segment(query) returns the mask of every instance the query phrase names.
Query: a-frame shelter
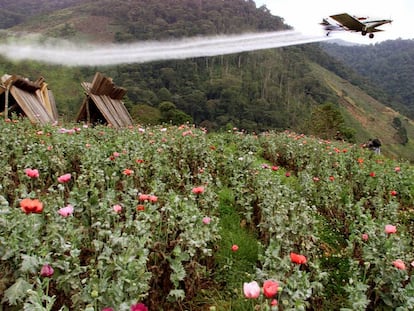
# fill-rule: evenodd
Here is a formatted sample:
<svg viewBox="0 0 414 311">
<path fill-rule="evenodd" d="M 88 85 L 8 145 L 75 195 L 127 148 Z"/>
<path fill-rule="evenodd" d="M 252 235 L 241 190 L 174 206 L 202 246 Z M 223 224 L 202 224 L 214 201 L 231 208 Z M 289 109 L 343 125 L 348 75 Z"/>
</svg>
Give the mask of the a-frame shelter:
<svg viewBox="0 0 414 311">
<path fill-rule="evenodd" d="M 132 125 L 133 121 L 122 100 L 126 92 L 125 88 L 115 86 L 111 78 L 106 77 L 102 73 L 97 72 L 94 77 L 92 83 L 86 82 L 81 83 L 81 84 L 85 91 L 86 96 L 82 104 L 79 112 L 76 118 L 76 122 L 86 122 L 89 124 L 97 123 L 108 124 L 116 128 L 128 127 Z"/>
<path fill-rule="evenodd" d="M 0 84 L 0 114 L 4 116 L 5 119 L 10 118 L 12 114 L 19 116 L 28 117 L 31 122 L 40 124 L 55 123 L 58 121 L 58 114 L 55 101 L 53 94 L 48 88 L 43 77 L 38 78 L 37 80 L 33 82 L 26 78 L 16 75 L 10 75 L 6 74 L 1 77 Z"/>
</svg>

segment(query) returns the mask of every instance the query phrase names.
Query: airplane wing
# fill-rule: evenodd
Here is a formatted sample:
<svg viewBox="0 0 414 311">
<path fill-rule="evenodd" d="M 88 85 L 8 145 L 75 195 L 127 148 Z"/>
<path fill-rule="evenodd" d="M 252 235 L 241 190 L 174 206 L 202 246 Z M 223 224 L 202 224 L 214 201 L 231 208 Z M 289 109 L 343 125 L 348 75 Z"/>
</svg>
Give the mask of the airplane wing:
<svg viewBox="0 0 414 311">
<path fill-rule="evenodd" d="M 367 26 L 361 22 L 357 19 L 346 13 L 342 13 L 344 14 L 333 15 L 329 17 L 333 19 L 339 23 L 345 28 L 349 30 L 356 31 L 361 31 Z"/>
</svg>

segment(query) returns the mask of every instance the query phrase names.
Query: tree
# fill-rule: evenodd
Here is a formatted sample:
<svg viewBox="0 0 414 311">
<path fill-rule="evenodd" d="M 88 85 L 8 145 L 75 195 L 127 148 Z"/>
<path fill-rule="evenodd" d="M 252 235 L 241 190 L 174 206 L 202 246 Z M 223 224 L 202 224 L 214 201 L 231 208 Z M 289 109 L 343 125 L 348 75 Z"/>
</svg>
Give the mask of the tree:
<svg viewBox="0 0 414 311">
<path fill-rule="evenodd" d="M 161 115 L 161 122 L 170 123 L 174 125 L 179 125 L 188 122 L 192 123 L 192 118 L 184 112 L 180 110 L 178 110 L 174 104 L 171 102 L 165 101 L 161 103 L 160 102 L 159 108 Z"/>
<path fill-rule="evenodd" d="M 341 129 L 341 128 L 344 123 L 344 119 L 339 110 L 334 107 L 332 103 L 327 103 L 322 105 L 314 107 L 312 111 L 309 123 L 311 133 L 322 138 L 326 139 L 330 139 L 334 138 Z"/>
</svg>

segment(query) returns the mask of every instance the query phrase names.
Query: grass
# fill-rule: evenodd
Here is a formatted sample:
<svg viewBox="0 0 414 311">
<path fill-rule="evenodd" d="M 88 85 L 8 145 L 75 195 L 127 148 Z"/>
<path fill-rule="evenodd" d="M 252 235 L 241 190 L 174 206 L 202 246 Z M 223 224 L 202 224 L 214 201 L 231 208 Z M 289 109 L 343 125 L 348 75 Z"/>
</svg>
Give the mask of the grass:
<svg viewBox="0 0 414 311">
<path fill-rule="evenodd" d="M 214 310 L 251 310 L 251 306 L 243 297 L 242 291 L 243 283 L 252 281 L 255 275 L 255 269 L 257 264 L 260 251 L 258 241 L 255 235 L 244 226 L 240 217 L 234 204 L 234 198 L 231 189 L 226 188 L 221 191 L 219 195 L 220 201 L 219 212 L 220 210 L 220 234 L 222 238 L 218 247 L 218 251 L 215 257 L 215 263 L 217 267 L 217 272 L 214 276 L 214 280 L 218 285 L 217 289 L 212 289 L 209 296 L 213 298 L 210 304 L 217 308 Z M 232 251 L 233 244 L 239 247 L 237 251 Z"/>
</svg>

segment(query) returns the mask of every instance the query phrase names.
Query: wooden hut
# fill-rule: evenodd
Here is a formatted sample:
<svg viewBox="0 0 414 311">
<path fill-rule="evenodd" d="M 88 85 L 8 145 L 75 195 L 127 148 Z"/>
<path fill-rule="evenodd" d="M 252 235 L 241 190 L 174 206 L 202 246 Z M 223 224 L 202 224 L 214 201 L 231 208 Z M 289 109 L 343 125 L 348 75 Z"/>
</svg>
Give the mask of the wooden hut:
<svg viewBox="0 0 414 311">
<path fill-rule="evenodd" d="M 9 118 L 11 114 L 15 114 L 18 116 L 27 116 L 31 122 L 43 124 L 57 122 L 58 116 L 56 105 L 52 92 L 48 89 L 43 77 L 40 78 L 33 82 L 27 79 L 17 75 L 12 75 L 4 74 L 0 81 L 0 112 L 5 118 Z"/>
<path fill-rule="evenodd" d="M 132 126 L 133 121 L 122 100 L 122 99 L 126 93 L 126 89 L 115 86 L 111 78 L 106 77 L 101 73 L 97 72 L 94 77 L 92 83 L 85 82 L 81 83 L 86 95 L 76 119 L 77 122 L 98 123 L 108 124 L 117 128 Z"/>
</svg>

